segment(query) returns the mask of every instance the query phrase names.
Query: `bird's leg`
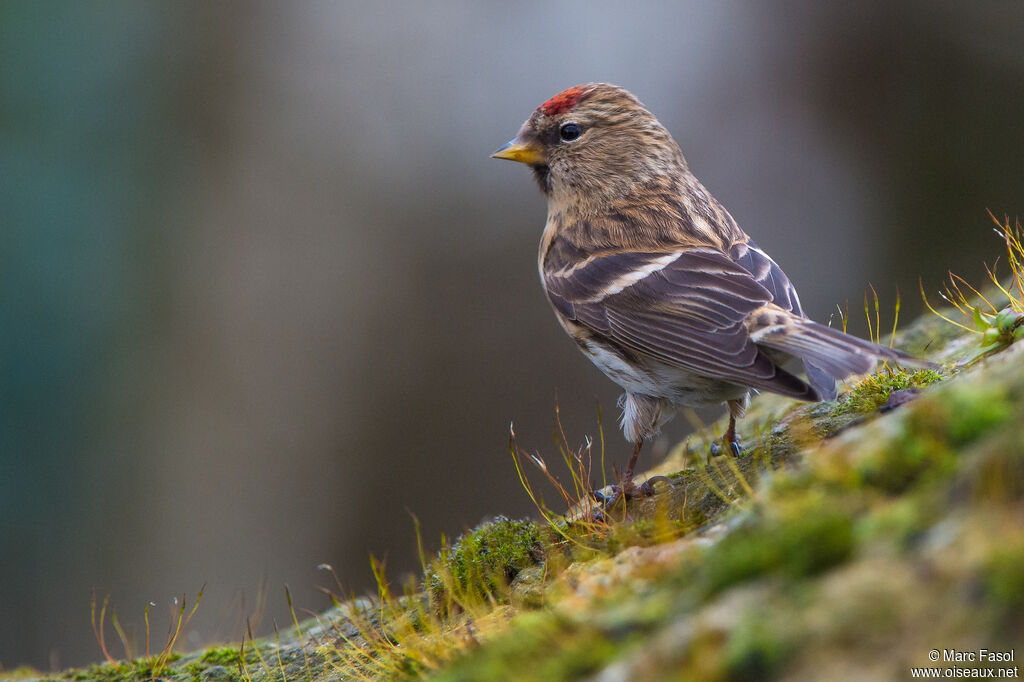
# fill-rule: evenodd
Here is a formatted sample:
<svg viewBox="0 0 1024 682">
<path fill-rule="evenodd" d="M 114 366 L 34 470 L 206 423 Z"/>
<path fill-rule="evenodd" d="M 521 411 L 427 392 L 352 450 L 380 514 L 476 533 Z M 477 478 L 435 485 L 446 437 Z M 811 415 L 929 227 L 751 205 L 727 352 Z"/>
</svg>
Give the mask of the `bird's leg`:
<svg viewBox="0 0 1024 682">
<path fill-rule="evenodd" d="M 638 438 L 635 443 L 631 456 L 628 462 L 627 467 L 620 483 L 623 487 L 632 486 L 632 478 L 634 474 L 635 467 L 639 457 L 643 442 L 643 438 Z"/>
<path fill-rule="evenodd" d="M 639 495 L 649 496 L 653 494 L 652 481 L 648 481 L 638 487 L 633 481 L 633 477 L 643 443 L 643 439 L 639 437 L 636 441 L 625 471 L 619 480 L 618 484 L 612 486 L 613 493 L 611 497 L 606 498 L 595 492 L 595 496 L 603 503 L 605 508 L 609 509 L 618 503 L 620 499 L 630 499 Z M 662 477 L 654 477 L 659 480 Z"/>
<path fill-rule="evenodd" d="M 738 440 L 736 433 L 736 420 L 743 417 L 746 411 L 749 396 L 745 396 L 741 399 L 727 401 L 728 408 L 730 414 L 729 425 L 723 440 L 726 446 L 737 456 L 741 453 L 742 447 Z"/>
<path fill-rule="evenodd" d="M 721 440 L 726 449 L 737 456 L 741 453 L 743 449 L 738 439 L 736 432 L 736 421 L 744 416 L 746 409 L 747 400 L 745 398 L 740 400 L 728 400 L 729 414 L 729 424 L 725 434 Z M 711 447 L 711 454 L 714 456 L 720 455 L 722 449 L 716 441 Z"/>
<path fill-rule="evenodd" d="M 723 438 L 723 441 L 727 448 L 731 449 L 733 453 L 737 455 L 741 452 L 742 448 L 737 438 L 736 431 L 736 418 L 730 414 L 729 424 L 728 428 Z"/>
</svg>

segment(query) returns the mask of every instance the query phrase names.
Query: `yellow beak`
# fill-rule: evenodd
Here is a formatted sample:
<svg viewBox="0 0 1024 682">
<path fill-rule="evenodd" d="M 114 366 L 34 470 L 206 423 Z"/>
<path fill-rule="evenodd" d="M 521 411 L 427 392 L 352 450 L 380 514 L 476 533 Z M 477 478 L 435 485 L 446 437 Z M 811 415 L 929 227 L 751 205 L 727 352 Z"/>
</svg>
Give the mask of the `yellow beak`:
<svg viewBox="0 0 1024 682">
<path fill-rule="evenodd" d="M 532 142 L 522 142 L 518 137 L 507 143 L 494 152 L 490 158 L 505 159 L 533 165 L 542 165 L 546 163 L 546 157 L 543 151 L 539 146 Z"/>
</svg>

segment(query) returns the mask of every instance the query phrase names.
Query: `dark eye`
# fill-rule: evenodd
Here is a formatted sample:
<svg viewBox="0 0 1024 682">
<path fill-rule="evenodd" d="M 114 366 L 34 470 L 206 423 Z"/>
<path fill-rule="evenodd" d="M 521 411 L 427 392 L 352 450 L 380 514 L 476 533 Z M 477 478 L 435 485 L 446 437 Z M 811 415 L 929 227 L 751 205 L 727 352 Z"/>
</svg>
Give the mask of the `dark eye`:
<svg viewBox="0 0 1024 682">
<path fill-rule="evenodd" d="M 574 141 L 581 135 L 582 131 L 579 125 L 575 123 L 569 122 L 561 125 L 559 132 L 560 136 L 563 141 Z"/>
</svg>

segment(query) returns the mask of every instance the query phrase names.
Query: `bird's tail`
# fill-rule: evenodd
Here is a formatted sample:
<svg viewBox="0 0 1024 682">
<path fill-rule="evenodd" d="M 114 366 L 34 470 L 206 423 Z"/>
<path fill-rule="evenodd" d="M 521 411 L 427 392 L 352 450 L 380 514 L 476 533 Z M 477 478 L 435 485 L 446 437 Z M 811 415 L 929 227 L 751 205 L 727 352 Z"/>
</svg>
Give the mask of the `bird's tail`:
<svg viewBox="0 0 1024 682">
<path fill-rule="evenodd" d="M 809 319 L 789 314 L 780 315 L 780 309 L 751 315 L 749 330 L 752 340 L 759 345 L 789 354 L 804 361 L 810 379 L 816 384 L 821 383 L 823 373 L 838 381 L 852 374 L 863 374 L 872 371 L 879 360 L 887 360 L 898 364 L 926 368 L 936 368 L 934 364 L 892 349 L 847 334 Z"/>
</svg>

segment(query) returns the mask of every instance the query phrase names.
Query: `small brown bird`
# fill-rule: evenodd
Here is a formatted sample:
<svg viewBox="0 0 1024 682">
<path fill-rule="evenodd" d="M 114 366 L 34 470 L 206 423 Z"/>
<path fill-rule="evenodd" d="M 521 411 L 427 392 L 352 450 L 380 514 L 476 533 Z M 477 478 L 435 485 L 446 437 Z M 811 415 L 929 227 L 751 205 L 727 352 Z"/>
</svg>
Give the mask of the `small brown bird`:
<svg viewBox="0 0 1024 682">
<path fill-rule="evenodd" d="M 764 390 L 807 401 L 836 398 L 835 380 L 872 370 L 880 358 L 917 365 L 929 364 L 809 320 L 802 312 L 796 290 L 779 266 L 750 239 L 726 210 L 691 173 L 677 143 L 653 115 L 629 92 L 611 84 L 597 83 L 572 87 L 539 105 L 514 138 L 491 156 L 528 164 L 548 202 L 548 214 L 540 245 L 538 263 L 543 286 L 562 326 L 594 364 L 623 388 L 621 428 L 634 447 L 618 493 L 634 495 L 633 472 L 644 440 L 654 436 L 679 407 L 727 403 L 730 417 L 724 441 L 739 452 L 735 424 L 745 411 L 751 390 Z M 783 367 L 802 360 L 806 382 Z"/>
</svg>

